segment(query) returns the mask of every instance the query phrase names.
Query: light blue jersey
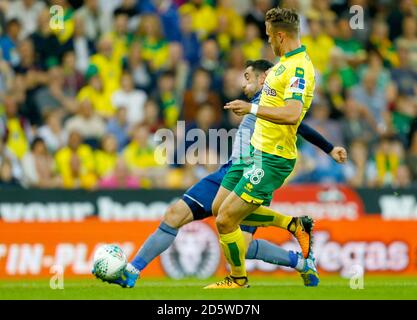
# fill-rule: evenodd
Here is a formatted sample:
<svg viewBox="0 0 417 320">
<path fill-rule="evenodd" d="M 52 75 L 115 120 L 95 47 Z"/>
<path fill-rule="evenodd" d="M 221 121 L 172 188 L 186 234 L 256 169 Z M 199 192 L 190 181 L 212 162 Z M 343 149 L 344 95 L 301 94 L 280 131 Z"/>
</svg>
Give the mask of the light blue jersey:
<svg viewBox="0 0 417 320">
<path fill-rule="evenodd" d="M 242 120 L 237 132 L 235 138 L 233 145 L 232 154 L 230 159 L 232 162 L 240 158 L 240 155 L 243 154 L 249 155 L 250 145 L 251 138 L 254 131 L 255 125 L 257 119 L 255 115 L 251 114 L 246 114 Z M 261 90 L 252 98 L 251 103 L 259 104 L 260 99 L 261 95 Z"/>
</svg>

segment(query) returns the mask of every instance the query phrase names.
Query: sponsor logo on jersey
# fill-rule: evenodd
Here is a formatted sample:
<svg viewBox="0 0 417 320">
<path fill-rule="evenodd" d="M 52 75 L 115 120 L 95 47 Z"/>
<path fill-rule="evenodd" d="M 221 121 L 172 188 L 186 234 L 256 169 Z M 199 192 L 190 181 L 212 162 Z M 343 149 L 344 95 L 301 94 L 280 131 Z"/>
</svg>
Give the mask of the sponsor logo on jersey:
<svg viewBox="0 0 417 320">
<path fill-rule="evenodd" d="M 292 77 L 290 80 L 290 87 L 289 91 L 293 93 L 303 93 L 305 89 L 306 85 L 306 83 L 305 79 L 298 77 Z"/>
<path fill-rule="evenodd" d="M 277 96 L 276 90 L 271 88 L 272 87 L 268 87 L 270 86 L 265 82 L 264 86 L 263 87 L 263 91 L 266 95 L 273 96 Z"/>
<path fill-rule="evenodd" d="M 250 192 L 253 190 L 253 185 L 250 183 L 246 183 L 246 186 L 245 184 L 244 189 Z"/>
</svg>

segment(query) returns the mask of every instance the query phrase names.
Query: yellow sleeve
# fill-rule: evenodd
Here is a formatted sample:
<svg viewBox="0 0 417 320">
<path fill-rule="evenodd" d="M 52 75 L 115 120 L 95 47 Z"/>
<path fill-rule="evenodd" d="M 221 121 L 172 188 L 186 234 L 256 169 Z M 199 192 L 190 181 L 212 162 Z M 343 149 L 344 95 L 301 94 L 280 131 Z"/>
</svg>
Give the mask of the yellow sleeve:
<svg viewBox="0 0 417 320">
<path fill-rule="evenodd" d="M 241 40 L 244 38 L 245 28 L 245 26 L 243 18 L 237 14 L 234 14 L 233 17 L 233 35 L 234 39 Z"/>
<path fill-rule="evenodd" d="M 93 172 L 95 171 L 95 167 L 94 156 L 92 150 L 89 146 L 85 145 L 84 145 L 80 147 L 80 151 L 79 156 L 82 163 L 82 167 L 86 169 L 85 170 L 89 172 Z"/>
<path fill-rule="evenodd" d="M 190 14 L 193 10 L 192 5 L 188 3 L 184 3 L 186 4 L 181 5 L 178 10 L 181 15 L 188 14 Z"/>
<path fill-rule="evenodd" d="M 95 186 L 97 182 L 97 177 L 92 173 L 88 173 L 90 174 L 84 174 L 80 177 L 80 181 L 81 187 L 87 189 L 91 189 Z"/>
<path fill-rule="evenodd" d="M 90 99 L 91 95 L 91 90 L 89 86 L 88 85 L 83 87 L 82 87 L 77 96 L 77 100 L 80 101 L 84 101 L 82 100 L 87 99 L 92 100 Z"/>
<path fill-rule="evenodd" d="M 97 178 L 95 174 L 95 165 L 94 156 L 93 152 L 89 146 L 85 145 L 84 145 L 80 147 L 80 153 L 79 155 L 82 163 L 82 167 L 83 169 L 80 177 L 81 185 L 84 188 L 90 189 L 90 188 L 94 187 L 97 181 Z"/>
<path fill-rule="evenodd" d="M 98 70 L 100 73 L 100 67 L 104 66 L 103 65 L 103 57 L 96 53 L 90 57 L 90 65 L 94 65 Z"/>
<path fill-rule="evenodd" d="M 61 29 L 52 29 L 53 32 L 56 36 L 61 44 L 65 44 L 73 35 L 75 27 L 74 19 L 72 17 L 64 21 L 64 27 Z"/>
<path fill-rule="evenodd" d="M 305 77 L 305 69 L 301 66 L 295 66 L 286 70 L 286 75 L 284 85 L 285 85 L 284 92 L 284 98 L 283 96 L 284 101 L 292 99 L 300 101 L 304 104 L 305 100 L 307 83 Z"/>
<path fill-rule="evenodd" d="M 169 51 L 168 46 L 165 42 L 160 48 L 152 52 L 152 57 L 149 62 L 150 62 L 154 70 L 160 70 L 165 64 L 169 58 Z"/>
<path fill-rule="evenodd" d="M 129 144 L 124 150 L 123 153 L 123 157 L 126 163 L 130 169 L 134 168 L 136 167 L 136 163 L 134 154 L 133 145 Z"/>
<path fill-rule="evenodd" d="M 98 176 L 101 177 L 103 176 L 104 168 L 104 160 L 102 157 L 102 152 L 101 150 L 97 150 L 93 152 L 94 154 L 94 158 L 96 166 L 96 170 L 95 170 Z"/>
<path fill-rule="evenodd" d="M 64 189 L 65 188 L 72 188 L 74 185 L 74 180 L 72 176 L 71 170 L 68 157 L 68 151 L 67 153 L 65 149 L 58 151 L 55 157 L 55 161 L 57 169 L 58 172 L 62 179 Z"/>
<path fill-rule="evenodd" d="M 214 9 L 210 6 L 208 4 L 205 8 L 204 15 L 205 19 L 205 23 L 204 23 L 206 27 L 206 35 L 210 34 L 212 32 L 216 29 L 218 24 L 217 20 L 217 16 Z"/>
</svg>

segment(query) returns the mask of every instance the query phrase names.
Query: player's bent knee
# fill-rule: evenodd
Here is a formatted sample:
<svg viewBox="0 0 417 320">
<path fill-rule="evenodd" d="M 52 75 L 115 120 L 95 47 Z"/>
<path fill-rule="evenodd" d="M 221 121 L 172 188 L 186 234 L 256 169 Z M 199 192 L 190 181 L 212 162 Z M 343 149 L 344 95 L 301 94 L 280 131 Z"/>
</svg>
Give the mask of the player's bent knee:
<svg viewBox="0 0 417 320">
<path fill-rule="evenodd" d="M 230 220 L 228 216 L 220 214 L 216 217 L 216 226 L 219 232 L 223 234 L 232 232 L 234 227 L 231 220 Z"/>
<path fill-rule="evenodd" d="M 179 228 L 184 225 L 192 221 L 193 219 L 191 211 L 188 207 L 184 208 L 185 207 L 178 202 L 168 207 L 164 216 L 163 221 L 165 223 L 174 228 Z"/>
<path fill-rule="evenodd" d="M 220 233 L 224 233 L 223 230 L 227 228 L 227 219 L 226 219 L 222 216 L 221 215 L 217 215 L 215 220 L 217 229 Z"/>
<path fill-rule="evenodd" d="M 163 222 L 174 228 L 178 228 L 179 220 L 178 216 L 176 215 L 176 211 L 174 207 L 176 205 L 173 205 L 168 207 L 163 218 Z"/>
</svg>

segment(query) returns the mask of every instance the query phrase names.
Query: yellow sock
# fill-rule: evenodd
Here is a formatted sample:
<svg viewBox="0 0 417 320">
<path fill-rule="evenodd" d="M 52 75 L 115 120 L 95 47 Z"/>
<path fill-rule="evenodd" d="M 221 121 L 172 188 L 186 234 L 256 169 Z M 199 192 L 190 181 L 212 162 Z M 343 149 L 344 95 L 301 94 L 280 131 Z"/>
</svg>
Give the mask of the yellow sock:
<svg viewBox="0 0 417 320">
<path fill-rule="evenodd" d="M 240 224 L 259 227 L 268 226 L 275 226 L 287 230 L 288 226 L 293 218 L 292 216 L 285 215 L 278 212 L 274 211 L 268 207 L 260 206 L 252 213 L 247 216 Z"/>
<path fill-rule="evenodd" d="M 230 233 L 226 234 L 220 234 L 220 243 L 226 258 L 229 263 L 231 267 L 231 275 L 235 277 L 247 277 L 245 264 L 246 246 L 244 237 L 240 227 L 234 231 Z"/>
</svg>

